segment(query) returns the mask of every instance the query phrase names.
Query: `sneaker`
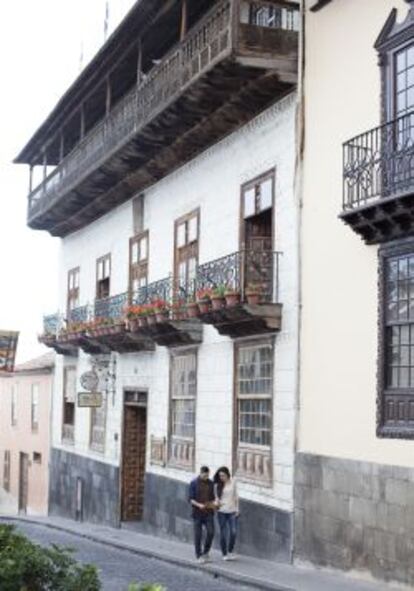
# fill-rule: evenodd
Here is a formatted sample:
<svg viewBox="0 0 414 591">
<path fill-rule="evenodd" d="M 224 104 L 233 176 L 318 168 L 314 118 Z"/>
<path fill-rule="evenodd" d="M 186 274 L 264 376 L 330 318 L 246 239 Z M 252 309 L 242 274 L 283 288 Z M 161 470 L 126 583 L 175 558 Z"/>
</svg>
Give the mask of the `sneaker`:
<svg viewBox="0 0 414 591">
<path fill-rule="evenodd" d="M 228 555 L 223 555 L 222 558 L 223 561 L 228 561 L 230 559 Z"/>
<path fill-rule="evenodd" d="M 234 560 L 238 557 L 233 553 L 230 553 L 227 555 L 227 559 L 230 560 Z"/>
<path fill-rule="evenodd" d="M 204 558 L 204 562 L 211 562 L 212 560 L 209 553 L 207 553 L 203 555 L 202 558 Z"/>
<path fill-rule="evenodd" d="M 197 558 L 197 562 L 200 564 L 205 564 L 206 562 L 206 560 L 204 556 L 199 556 L 201 557 Z"/>
</svg>

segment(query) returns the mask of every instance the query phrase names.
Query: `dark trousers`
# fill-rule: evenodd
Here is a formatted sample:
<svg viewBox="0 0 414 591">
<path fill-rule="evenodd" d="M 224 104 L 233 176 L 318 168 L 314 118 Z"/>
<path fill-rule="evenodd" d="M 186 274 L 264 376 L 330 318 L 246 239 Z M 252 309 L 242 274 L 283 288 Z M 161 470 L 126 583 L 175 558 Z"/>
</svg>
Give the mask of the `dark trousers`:
<svg viewBox="0 0 414 591">
<path fill-rule="evenodd" d="M 196 557 L 199 558 L 204 554 L 206 554 L 210 551 L 212 544 L 214 536 L 214 514 L 208 514 L 200 516 L 193 516 L 194 534 L 194 540 Z M 201 546 L 202 548 L 203 527 L 205 528 L 206 532 L 204 543 L 203 552 Z"/>
<path fill-rule="evenodd" d="M 222 554 L 225 556 L 228 552 L 232 553 L 234 549 L 236 539 L 236 535 L 237 519 L 236 513 L 228 513 L 218 512 L 218 517 L 220 529 L 220 542 Z"/>
</svg>

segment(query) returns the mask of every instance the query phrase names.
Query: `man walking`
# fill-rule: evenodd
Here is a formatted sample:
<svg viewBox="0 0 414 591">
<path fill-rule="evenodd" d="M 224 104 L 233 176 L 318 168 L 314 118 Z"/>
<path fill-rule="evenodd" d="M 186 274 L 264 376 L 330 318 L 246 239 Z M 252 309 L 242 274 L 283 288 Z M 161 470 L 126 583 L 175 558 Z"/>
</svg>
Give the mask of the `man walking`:
<svg viewBox="0 0 414 591">
<path fill-rule="evenodd" d="M 204 563 L 211 560 L 209 554 L 212 544 L 214 536 L 214 519 L 215 501 L 214 486 L 212 481 L 209 477 L 209 468 L 206 466 L 202 466 L 198 477 L 193 480 L 190 484 L 189 495 L 189 499 L 192 506 L 192 515 L 194 527 L 194 540 L 196 557 L 199 563 Z M 204 545 L 202 550 L 203 527 L 206 531 Z"/>
</svg>

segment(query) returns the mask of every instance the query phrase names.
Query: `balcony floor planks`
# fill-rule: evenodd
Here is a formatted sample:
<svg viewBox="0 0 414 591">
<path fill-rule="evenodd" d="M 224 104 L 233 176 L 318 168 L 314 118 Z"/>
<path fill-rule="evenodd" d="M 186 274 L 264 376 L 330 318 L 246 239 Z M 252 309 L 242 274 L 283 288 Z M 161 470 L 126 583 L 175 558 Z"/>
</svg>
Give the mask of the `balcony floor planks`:
<svg viewBox="0 0 414 591">
<path fill-rule="evenodd" d="M 193 83 L 187 91 L 154 119 L 119 151 L 110 158 L 104 154 L 101 164 L 87 177 L 65 195 L 64 200 L 60 197 L 44 212 L 34 216 L 28 223 L 32 228 L 46 229 L 53 235 L 64 236 L 90 223 L 114 207 L 129 199 L 134 193 L 142 191 L 182 165 L 253 117 L 270 104 L 292 89 L 292 84 L 280 83 L 277 74 L 266 72 L 258 68 L 244 67 L 231 60 L 221 63 Z"/>
</svg>

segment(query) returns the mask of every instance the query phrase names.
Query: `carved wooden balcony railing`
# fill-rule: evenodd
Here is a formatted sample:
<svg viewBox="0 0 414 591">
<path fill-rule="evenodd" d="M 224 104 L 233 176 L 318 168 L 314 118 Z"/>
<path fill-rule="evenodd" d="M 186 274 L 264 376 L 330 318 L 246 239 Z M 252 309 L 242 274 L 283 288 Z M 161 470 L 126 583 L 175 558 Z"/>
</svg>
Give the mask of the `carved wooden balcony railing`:
<svg viewBox="0 0 414 591">
<path fill-rule="evenodd" d="M 280 6 L 273 0 L 266 2 L 247 2 L 240 0 L 221 0 L 188 33 L 182 42 L 172 49 L 113 109 L 107 116 L 91 129 L 55 169 L 29 196 L 28 223 L 33 228 L 46 229 L 54 235 L 63 236 L 86 225 L 101 215 L 158 180 L 255 115 L 267 106 L 294 88 L 297 79 L 298 9 L 296 3 L 281 2 Z M 251 5 L 269 12 L 249 12 Z"/>
<path fill-rule="evenodd" d="M 340 217 L 369 244 L 373 244 L 407 236 L 414 232 L 414 113 L 410 113 L 362 134 L 345 143 L 343 147 L 343 211 Z"/>
</svg>

